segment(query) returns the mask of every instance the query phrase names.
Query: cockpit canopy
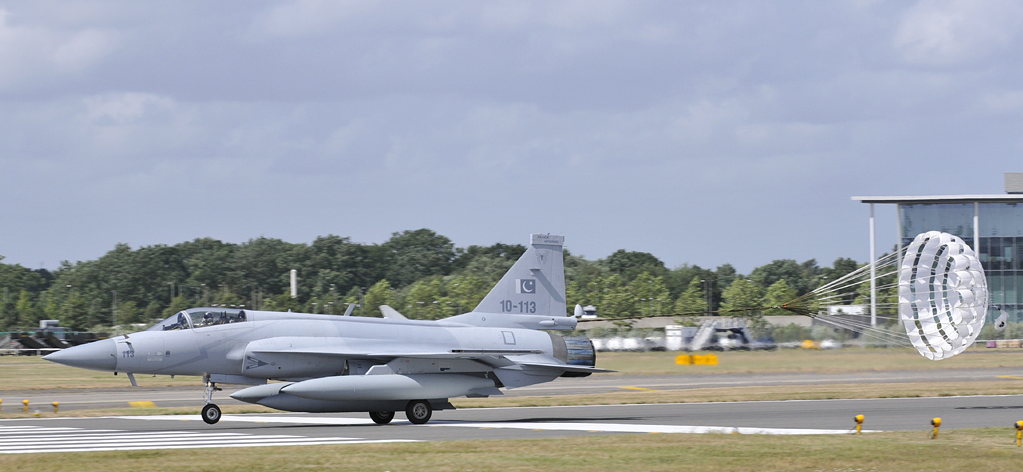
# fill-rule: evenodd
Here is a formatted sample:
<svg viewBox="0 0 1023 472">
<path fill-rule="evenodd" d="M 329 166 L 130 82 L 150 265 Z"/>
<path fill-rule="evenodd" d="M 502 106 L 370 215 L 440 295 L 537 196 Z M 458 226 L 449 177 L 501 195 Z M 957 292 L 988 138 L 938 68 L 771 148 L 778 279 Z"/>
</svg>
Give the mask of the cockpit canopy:
<svg viewBox="0 0 1023 472">
<path fill-rule="evenodd" d="M 177 313 L 148 329 L 148 331 L 163 331 L 198 328 L 246 321 L 246 315 L 245 310 L 215 307 L 204 307 L 202 308 L 193 308 Z"/>
</svg>

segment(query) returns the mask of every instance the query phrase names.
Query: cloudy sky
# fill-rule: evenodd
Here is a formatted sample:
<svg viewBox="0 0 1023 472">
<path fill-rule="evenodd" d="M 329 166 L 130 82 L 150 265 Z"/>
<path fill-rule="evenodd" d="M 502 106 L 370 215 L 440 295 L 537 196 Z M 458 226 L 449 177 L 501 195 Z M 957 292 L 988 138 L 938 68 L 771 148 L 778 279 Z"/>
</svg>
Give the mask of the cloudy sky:
<svg viewBox="0 0 1023 472">
<path fill-rule="evenodd" d="M 462 245 L 527 242 L 530 232 L 562 233 L 571 252 L 598 260 L 621 248 L 653 253 L 671 267 L 687 263 L 711 268 L 729 262 L 743 273 L 775 259 L 816 259 L 825 266 L 838 257 L 868 258 L 868 206 L 850 199 L 858 195 L 1003 194 L 1003 172 L 1023 172 L 1023 3 L 1014 1 L 824 2 L 535 1 L 308 1 L 184 1 L 0 2 L 0 252 L 5 262 L 52 269 L 62 261 L 94 260 L 121 242 L 137 247 L 211 237 L 238 243 L 261 236 L 308 243 L 320 235 L 337 234 L 362 243 L 383 243 L 393 232 L 427 227 Z M 878 206 L 879 247 L 895 244 L 895 208 Z"/>
</svg>

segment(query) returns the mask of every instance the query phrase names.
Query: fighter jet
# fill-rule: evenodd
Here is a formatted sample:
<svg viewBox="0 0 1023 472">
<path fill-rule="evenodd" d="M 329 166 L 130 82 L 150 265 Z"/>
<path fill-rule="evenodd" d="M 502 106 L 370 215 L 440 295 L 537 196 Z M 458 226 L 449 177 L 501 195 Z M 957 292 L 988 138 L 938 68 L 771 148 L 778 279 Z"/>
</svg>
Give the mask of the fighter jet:
<svg viewBox="0 0 1023 472">
<path fill-rule="evenodd" d="M 44 356 L 47 361 L 88 369 L 126 373 L 132 384 L 137 385 L 133 374 L 201 375 L 206 386 L 202 420 L 212 425 L 221 419 L 221 411 L 212 398 L 218 384 L 252 384 L 230 397 L 280 410 L 307 412 L 367 412 L 375 424 L 388 424 L 402 408 L 411 424 L 428 423 L 434 410 L 453 409 L 450 397 L 483 397 L 502 394 L 501 388 L 513 388 L 551 381 L 560 377 L 578 377 L 608 370 L 596 368 L 593 342 L 582 336 L 563 337 L 546 330 L 574 330 L 578 319 L 566 313 L 562 236 L 534 234 L 528 249 L 473 311 L 441 320 L 409 320 L 390 307 L 382 308 L 385 318 L 229 309 L 213 307 L 187 309 L 143 331 L 73 347 Z"/>
</svg>

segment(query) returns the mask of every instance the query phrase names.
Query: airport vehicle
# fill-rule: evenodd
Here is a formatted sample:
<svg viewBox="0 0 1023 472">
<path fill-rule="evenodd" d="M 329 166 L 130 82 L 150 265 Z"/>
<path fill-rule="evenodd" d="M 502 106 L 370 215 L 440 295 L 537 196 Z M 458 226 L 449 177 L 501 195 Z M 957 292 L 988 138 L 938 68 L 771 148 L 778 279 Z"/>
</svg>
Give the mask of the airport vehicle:
<svg viewBox="0 0 1023 472">
<path fill-rule="evenodd" d="M 126 373 L 134 386 L 134 374 L 201 375 L 206 384 L 203 420 L 211 425 L 219 421 L 222 410 L 211 401 L 219 383 L 254 385 L 231 394 L 232 398 L 281 410 L 309 412 L 367 412 L 376 424 L 389 424 L 396 411 L 404 410 L 410 423 L 425 424 L 436 410 L 453 408 L 448 399 L 461 396 L 480 397 L 503 394 L 499 388 L 514 388 L 607 370 L 595 368 L 595 354 L 591 340 L 584 337 L 564 337 L 544 330 L 573 330 L 578 320 L 566 313 L 562 236 L 533 234 L 528 249 L 472 312 L 434 321 L 407 319 L 391 307 L 382 307 L 383 318 L 196 307 L 178 313 L 147 330 L 66 349 L 44 356 L 46 360 L 81 368 Z"/>
</svg>

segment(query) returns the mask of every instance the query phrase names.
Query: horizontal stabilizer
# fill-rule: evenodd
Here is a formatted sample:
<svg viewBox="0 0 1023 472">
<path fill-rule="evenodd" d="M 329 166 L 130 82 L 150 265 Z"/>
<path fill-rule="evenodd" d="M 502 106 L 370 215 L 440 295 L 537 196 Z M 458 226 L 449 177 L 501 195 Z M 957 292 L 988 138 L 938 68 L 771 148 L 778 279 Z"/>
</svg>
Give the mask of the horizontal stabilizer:
<svg viewBox="0 0 1023 472">
<path fill-rule="evenodd" d="M 387 305 L 381 305 L 379 308 L 384 318 L 391 319 L 406 320 L 407 318 L 399 312 L 393 308 Z"/>
</svg>

